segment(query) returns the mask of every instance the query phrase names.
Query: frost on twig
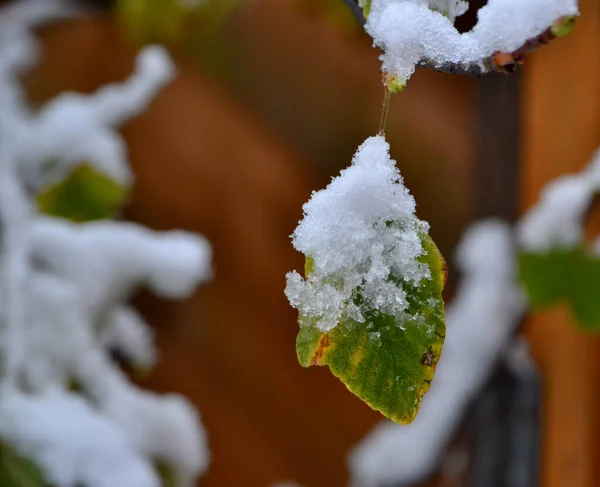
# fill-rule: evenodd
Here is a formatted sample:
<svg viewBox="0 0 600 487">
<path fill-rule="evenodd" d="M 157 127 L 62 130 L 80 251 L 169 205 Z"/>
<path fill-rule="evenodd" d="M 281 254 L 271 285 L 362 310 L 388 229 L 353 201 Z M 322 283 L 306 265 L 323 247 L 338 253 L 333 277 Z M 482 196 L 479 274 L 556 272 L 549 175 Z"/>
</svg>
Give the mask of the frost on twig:
<svg viewBox="0 0 600 487">
<path fill-rule="evenodd" d="M 126 303 L 134 290 L 143 285 L 164 298 L 184 298 L 210 277 L 211 248 L 203 237 L 180 231 L 157 233 L 132 223 L 104 221 L 77 224 L 41 214 L 35 202 L 37 192 L 66 178 L 81 163 L 91 164 L 101 173 L 127 187 L 133 180 L 127 161 L 125 144 L 115 129 L 126 120 L 142 112 L 175 72 L 165 49 L 154 46 L 144 49 L 136 59 L 135 73 L 123 83 L 111 84 L 88 96 L 65 92 L 36 111 L 28 106 L 18 81 L 21 74 L 35 62 L 40 48 L 29 31 L 37 25 L 74 13 L 66 1 L 24 0 L 0 9 L 0 363 L 0 439 L 41 469 L 47 482 L 60 487 L 152 487 L 161 485 L 154 463 L 168 464 L 180 486 L 188 486 L 207 468 L 208 454 L 205 435 L 195 409 L 179 395 L 159 395 L 135 387 L 111 357 L 115 350 L 133 367 L 147 369 L 153 365 L 156 354 L 149 325 Z"/>
<path fill-rule="evenodd" d="M 525 311 L 525 305 L 516 282 L 512 233 L 509 226 L 498 221 L 490 220 L 478 223 L 467 231 L 458 249 L 457 262 L 464 276 L 455 298 L 446 311 L 447 333 L 444 349 L 431 389 L 425 397 L 418 416 L 412 424 L 402 427 L 386 421 L 377 426 L 351 453 L 348 462 L 355 487 L 376 487 L 382 485 L 406 485 L 422 479 L 431 473 L 461 418 L 468 403 L 480 389 L 491 372 L 493 366 L 512 337 Z"/>
<path fill-rule="evenodd" d="M 468 9 L 467 2 L 460 0 L 357 0 L 365 18 L 365 29 L 374 40 L 374 44 L 382 49 L 382 70 L 386 75 L 386 81 L 391 91 L 400 91 L 417 66 L 423 66 L 446 72 L 471 75 L 480 75 L 494 71 L 509 72 L 531 52 L 556 37 L 566 34 L 571 28 L 573 19 L 578 13 L 577 0 L 490 0 L 478 12 L 478 22 L 471 31 L 460 34 L 453 25 L 456 17 L 462 15 Z"/>
</svg>

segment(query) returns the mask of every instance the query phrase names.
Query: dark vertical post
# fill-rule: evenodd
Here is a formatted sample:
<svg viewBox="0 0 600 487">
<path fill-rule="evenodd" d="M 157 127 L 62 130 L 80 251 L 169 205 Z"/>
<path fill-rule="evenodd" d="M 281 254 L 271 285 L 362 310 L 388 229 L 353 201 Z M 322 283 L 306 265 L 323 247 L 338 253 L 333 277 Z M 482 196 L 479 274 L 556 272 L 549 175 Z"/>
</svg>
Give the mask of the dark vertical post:
<svg viewBox="0 0 600 487">
<path fill-rule="evenodd" d="M 472 429 L 475 441 L 470 483 L 471 487 L 536 487 L 538 480 L 538 466 L 540 425 L 539 412 L 541 397 L 541 379 L 535 371 L 528 371 L 524 376 L 500 364 L 496 372 L 473 405 L 473 418 Z M 478 97 L 477 156 L 475 167 L 475 218 L 496 217 L 511 223 L 517 221 L 519 204 L 520 118 L 520 73 L 509 75 L 488 75 L 480 80 Z"/>
<path fill-rule="evenodd" d="M 519 168 L 520 135 L 519 124 L 520 117 L 519 108 L 519 72 L 511 75 L 491 74 L 480 79 L 478 97 L 478 114 L 477 141 L 475 217 L 479 218 L 492 216 L 511 221 L 516 221 L 519 198 L 518 172 Z"/>
</svg>

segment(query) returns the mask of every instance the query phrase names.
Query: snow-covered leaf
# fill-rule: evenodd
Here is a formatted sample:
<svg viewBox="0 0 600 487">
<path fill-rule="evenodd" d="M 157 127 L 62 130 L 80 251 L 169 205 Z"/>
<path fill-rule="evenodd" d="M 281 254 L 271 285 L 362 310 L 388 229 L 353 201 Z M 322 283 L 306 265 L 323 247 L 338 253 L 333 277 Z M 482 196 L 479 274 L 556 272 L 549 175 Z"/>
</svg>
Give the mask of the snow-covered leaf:
<svg viewBox="0 0 600 487">
<path fill-rule="evenodd" d="M 359 148 L 352 162 L 326 189 L 315 193 L 304 207 L 304 216 L 293 236 L 294 247 L 307 256 L 305 278 L 294 272 L 288 274 L 286 294 L 291 304 L 299 310 L 300 333 L 297 340 L 298 359 L 303 366 L 326 365 L 360 398 L 395 421 L 407 424 L 414 418 L 421 398 L 429 386 L 442 346 L 444 333 L 442 290 L 444 283 L 444 262 L 434 243 L 427 235 L 428 225 L 415 216 L 415 201 L 404 185 L 399 172 L 389 154 L 389 146 L 382 136 L 368 138 Z"/>
<path fill-rule="evenodd" d="M 67 178 L 41 191 L 37 196 L 37 205 L 41 212 L 50 215 L 69 219 L 73 221 L 80 222 L 111 218 L 121 207 L 127 194 L 127 187 L 100 172 L 90 165 L 82 164 L 75 168 Z"/>
<path fill-rule="evenodd" d="M 401 424 L 408 424 L 415 418 L 422 398 L 429 388 L 442 348 L 445 335 L 444 310 L 441 294 L 445 281 L 445 264 L 435 244 L 427 235 L 422 235 L 425 254 L 418 259 L 429 267 L 432 279 L 425 279 L 418 285 L 408 284 L 398 276 L 390 276 L 390 281 L 395 283 L 405 294 L 409 304 L 404 319 L 382 313 L 375 309 L 367 302 L 357 297 L 355 303 L 360 308 L 366 323 L 359 323 L 349 318 L 342 320 L 331 332 L 325 333 L 310 325 L 310 317 L 300 316 L 302 324 L 297 340 L 297 352 L 300 363 L 306 367 L 313 365 L 328 365 L 333 374 L 341 380 L 353 393 L 387 417 Z"/>
</svg>

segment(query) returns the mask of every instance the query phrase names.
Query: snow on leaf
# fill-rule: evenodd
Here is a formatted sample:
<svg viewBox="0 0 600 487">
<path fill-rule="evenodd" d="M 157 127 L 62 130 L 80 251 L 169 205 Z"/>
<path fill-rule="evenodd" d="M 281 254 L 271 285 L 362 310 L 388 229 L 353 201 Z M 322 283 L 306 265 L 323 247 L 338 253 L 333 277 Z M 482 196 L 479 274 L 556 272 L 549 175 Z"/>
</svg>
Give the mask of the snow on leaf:
<svg viewBox="0 0 600 487">
<path fill-rule="evenodd" d="M 433 241 L 427 236 L 423 235 L 425 254 L 418 259 L 428 265 L 431 271 L 431 278 L 416 286 L 398 281 L 398 289 L 405 293 L 409 304 L 405 317 L 401 318 L 379 312 L 363 302 L 356 303 L 365 316 L 366 326 L 351 319 L 342 320 L 331 332 L 325 333 L 310 325 L 306 326 L 307 316 L 299 318 L 306 323 L 300 330 L 297 340 L 297 355 L 302 366 L 328 365 L 332 373 L 337 377 L 355 394 L 373 408 L 399 424 L 408 424 L 415 418 L 422 398 L 429 388 L 442 349 L 445 333 L 443 301 L 441 295 L 445 279 L 444 262 Z"/>
<path fill-rule="evenodd" d="M 293 236 L 293 245 L 307 256 L 305 279 L 295 272 L 288 274 L 286 293 L 291 304 L 299 310 L 300 332 L 297 339 L 297 355 L 302 366 L 328 365 L 333 373 L 345 383 L 350 390 L 371 406 L 397 422 L 408 423 L 415 417 L 419 404 L 431 381 L 444 339 L 443 303 L 441 295 L 445 280 L 445 264 L 436 246 L 426 233 L 429 226 L 415 217 L 415 201 L 403 184 L 400 174 L 389 154 L 389 147 L 382 136 L 370 137 L 358 150 L 351 165 L 324 190 L 315 193 L 304 207 L 304 216 Z"/>
<path fill-rule="evenodd" d="M 183 45 L 198 50 L 198 40 L 203 33 L 220 25 L 240 2 L 240 0 L 117 0 L 116 5 L 116 12 L 126 33 L 133 39 L 142 43 L 157 42 L 169 45 Z"/>
<path fill-rule="evenodd" d="M 69 219 L 73 221 L 80 222 L 110 218 L 114 216 L 123 203 L 127 193 L 127 188 L 118 182 L 100 172 L 90 165 L 82 164 L 74 169 L 67 178 L 41 191 L 37 196 L 37 204 L 40 211 L 45 214 Z"/>
</svg>

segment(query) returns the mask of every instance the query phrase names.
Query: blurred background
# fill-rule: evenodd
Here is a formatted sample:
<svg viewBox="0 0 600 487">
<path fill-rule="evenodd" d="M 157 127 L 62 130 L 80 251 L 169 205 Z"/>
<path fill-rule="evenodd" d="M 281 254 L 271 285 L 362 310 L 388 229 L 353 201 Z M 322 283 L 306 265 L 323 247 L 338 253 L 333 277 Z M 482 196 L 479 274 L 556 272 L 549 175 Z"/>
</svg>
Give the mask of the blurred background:
<svg viewBox="0 0 600 487">
<path fill-rule="evenodd" d="M 283 294 L 286 272 L 303 267 L 303 256 L 293 250 L 289 238 L 312 191 L 322 188 L 349 162 L 359 143 L 377 131 L 383 94 L 377 51 L 342 0 L 212 0 L 195 14 L 182 15 L 172 7 L 174 0 L 90 1 L 99 12 L 92 17 L 60 22 L 38 31 L 44 46 L 43 62 L 25 80 L 31 103 L 40 104 L 64 90 L 90 92 L 109 82 L 123 79 L 131 72 L 135 53 L 144 43 L 161 42 L 170 47 L 180 74 L 144 113 L 123 128 L 137 184 L 124 216 L 156 229 L 182 228 L 203 233 L 214 246 L 216 277 L 185 302 L 171 303 L 141 293 L 135 302 L 157 333 L 160 363 L 143 385 L 161 391 L 180 391 L 198 407 L 208 432 L 213 464 L 200 482 L 204 487 L 263 486 L 290 479 L 308 487 L 334 487 L 347 485 L 346 453 L 382 418 L 344 388 L 325 368 L 302 369 L 295 356 L 296 315 Z M 468 223 L 481 216 L 497 216 L 512 221 L 536 199 L 543 184 L 557 175 L 582 168 L 600 142 L 600 5 L 597 0 L 580 0 L 581 16 L 573 33 L 533 54 L 516 75 L 466 78 L 419 69 L 403 94 L 393 98 L 386 134 L 407 186 L 416 197 L 419 217 L 431 223 L 431 233 L 451 266 L 448 299 L 459 277 L 451 265 L 454 247 Z M 597 470 L 600 399 L 597 394 L 600 365 L 597 340 L 576 331 L 560 308 L 528 321 L 524 326 L 541 372 L 541 387 L 530 423 L 538 444 L 530 459 L 536 485 L 552 487 L 589 487 L 600 484 Z M 471 459 L 490 439 L 478 433 L 491 419 L 465 424 L 451 449 L 462 448 Z M 441 469 L 429 485 L 490 487 L 510 484 L 477 482 L 469 466 L 459 472 Z M 471 28 L 479 1 L 471 1 L 471 13 L 459 21 L 462 30 Z M 494 379 L 488 389 L 513 391 L 504 378 Z M 502 468 L 501 454 L 492 458 L 489 472 Z"/>
</svg>

